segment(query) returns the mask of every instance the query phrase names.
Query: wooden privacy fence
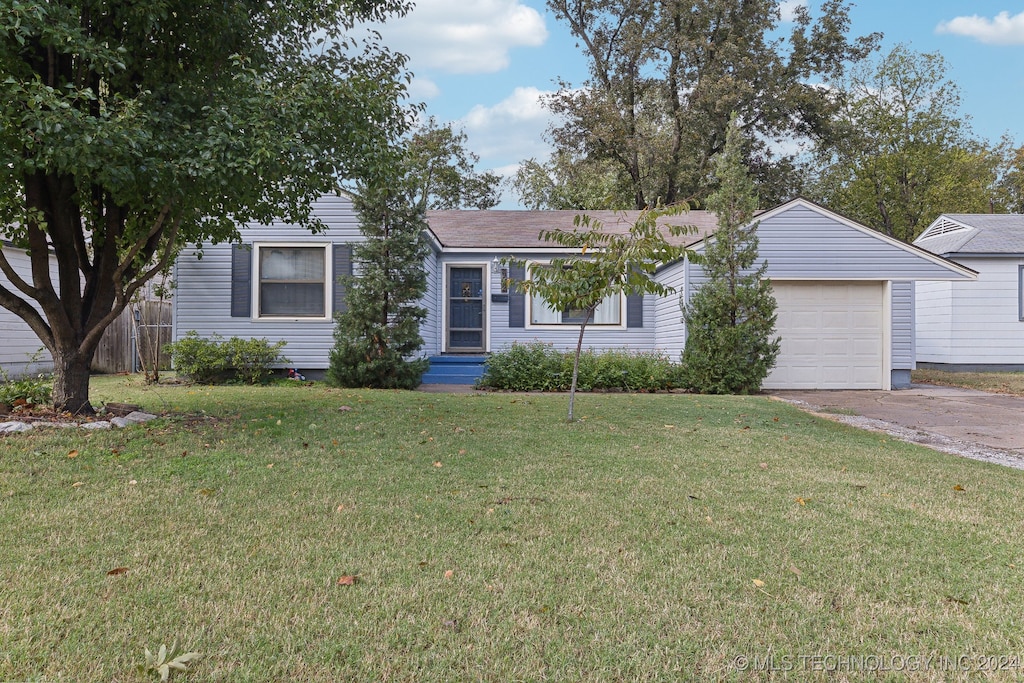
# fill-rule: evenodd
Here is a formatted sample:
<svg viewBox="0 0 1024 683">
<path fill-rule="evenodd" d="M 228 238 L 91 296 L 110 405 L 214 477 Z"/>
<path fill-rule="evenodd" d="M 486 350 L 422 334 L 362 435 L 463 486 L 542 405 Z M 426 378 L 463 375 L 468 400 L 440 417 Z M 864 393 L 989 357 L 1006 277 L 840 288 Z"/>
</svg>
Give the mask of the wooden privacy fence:
<svg viewBox="0 0 1024 683">
<path fill-rule="evenodd" d="M 136 372 L 142 370 L 139 358 L 140 351 L 144 358 L 149 359 L 153 357 L 152 350 L 159 340 L 160 350 L 159 369 L 166 370 L 170 368 L 170 358 L 163 347 L 171 341 L 171 329 L 172 313 L 171 302 L 162 301 L 145 301 L 129 306 L 106 330 L 94 357 L 92 368 L 94 373 L 105 373 Z"/>
</svg>

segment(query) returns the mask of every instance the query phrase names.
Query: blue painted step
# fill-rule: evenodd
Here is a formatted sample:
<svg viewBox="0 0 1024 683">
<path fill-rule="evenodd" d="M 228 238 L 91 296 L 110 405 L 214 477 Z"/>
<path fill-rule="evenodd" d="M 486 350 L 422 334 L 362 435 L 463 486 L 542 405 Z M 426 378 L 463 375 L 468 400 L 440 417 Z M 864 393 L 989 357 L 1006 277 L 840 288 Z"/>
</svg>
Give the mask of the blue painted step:
<svg viewBox="0 0 1024 683">
<path fill-rule="evenodd" d="M 476 383 L 484 373 L 484 363 L 487 356 L 475 356 L 448 355 L 430 357 L 430 369 L 423 375 L 422 384 L 458 384 L 471 385 Z"/>
</svg>

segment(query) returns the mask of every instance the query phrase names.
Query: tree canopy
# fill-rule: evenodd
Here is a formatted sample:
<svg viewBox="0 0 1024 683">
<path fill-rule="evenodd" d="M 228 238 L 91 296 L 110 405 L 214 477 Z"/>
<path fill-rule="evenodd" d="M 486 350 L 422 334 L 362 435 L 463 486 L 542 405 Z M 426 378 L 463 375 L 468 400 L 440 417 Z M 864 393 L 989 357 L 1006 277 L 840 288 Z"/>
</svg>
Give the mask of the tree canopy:
<svg viewBox="0 0 1024 683">
<path fill-rule="evenodd" d="M 0 13 L 0 218 L 14 247 L 0 249 L 0 268 L 12 286 L 0 286 L 0 304 L 24 319 L 55 358 L 54 404 L 63 409 L 88 412 L 88 374 L 92 356 L 103 332 L 147 279 L 170 264 L 181 245 L 232 240 L 240 223 L 280 219 L 314 228 L 319 224 L 310 213 L 310 200 L 337 187 L 340 177 L 357 178 L 374 167 L 380 151 L 408 128 L 411 113 L 405 105 L 405 58 L 382 47 L 371 34 L 360 41 L 352 37 L 355 24 L 406 12 L 407 0 L 293 0 L 277 3 L 191 3 L 163 0 L 115 3 L 98 0 L 3 0 Z M 14 272 L 3 252 L 15 247 L 31 254 L 32 274 L 27 279 Z M 51 250 L 60 275 L 51 280 L 47 255 Z"/>
<path fill-rule="evenodd" d="M 463 208 L 490 209 L 500 201 L 501 177 L 491 172 L 479 172 L 475 169 L 480 157 L 465 147 L 467 139 L 464 132 L 454 130 L 451 124 L 440 125 L 434 117 L 430 117 L 424 124 L 416 128 L 405 142 L 405 155 L 406 173 L 413 181 L 410 200 L 421 209 L 458 209 Z"/>
<path fill-rule="evenodd" d="M 1014 176 L 1005 174 L 1011 161 L 1009 141 L 992 145 L 973 136 L 968 118 L 960 113 L 959 87 L 947 77 L 946 63 L 939 53 L 916 53 L 901 44 L 872 64 L 853 69 L 842 85 L 844 106 L 837 115 L 835 126 L 840 135 L 817 149 L 811 165 L 817 170 L 809 192 L 829 207 L 897 239 L 910 242 L 941 213 L 1004 211 L 1013 204 Z"/>
<path fill-rule="evenodd" d="M 777 151 L 774 141 L 795 138 L 828 139 L 837 102 L 832 92 L 818 82 L 838 79 L 848 65 L 866 57 L 876 47 L 877 34 L 851 40 L 847 37 L 850 4 L 842 0 L 825 0 L 815 21 L 804 6 L 798 6 L 788 37 L 783 37 L 777 0 L 668 0 L 656 3 L 633 0 L 548 0 L 550 10 L 569 27 L 589 59 L 590 77 L 581 85 L 564 82 L 547 104 L 561 121 L 549 131 L 557 152 L 612 164 L 627 192 L 622 199 L 635 209 L 693 199 L 699 204 L 712 189 L 710 160 L 723 149 L 730 113 L 737 112 L 745 134 L 744 160 L 752 172 L 762 200 L 771 203 L 792 196 L 800 182 L 791 157 Z"/>
</svg>

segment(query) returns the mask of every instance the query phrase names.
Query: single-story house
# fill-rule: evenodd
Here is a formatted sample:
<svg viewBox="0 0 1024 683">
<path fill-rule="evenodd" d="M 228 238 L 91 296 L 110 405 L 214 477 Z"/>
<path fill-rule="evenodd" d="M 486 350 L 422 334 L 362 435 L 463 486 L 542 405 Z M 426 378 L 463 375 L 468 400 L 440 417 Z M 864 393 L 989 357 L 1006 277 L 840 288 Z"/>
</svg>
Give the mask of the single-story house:
<svg viewBox="0 0 1024 683">
<path fill-rule="evenodd" d="M 44 372 L 51 372 L 53 367 L 52 358 L 36 334 L 21 318 L 4 308 L 0 307 L 0 365 L 5 375 L 12 378 Z M 13 269 L 28 282 L 32 283 L 30 258 L 23 248 L 19 249 L 6 240 L 0 240 L 0 247 Z M 4 274 L 0 271 L 0 286 L 20 296 L 19 292 Z M 51 277 L 57 282 L 55 262 L 51 258 Z"/>
<path fill-rule="evenodd" d="M 916 286 L 916 300 L 918 363 L 921 367 L 959 371 L 1024 371 L 1024 214 L 942 214 L 916 239 L 914 244 L 978 272 L 977 281 L 919 281 Z"/>
<path fill-rule="evenodd" d="M 920 280 L 971 280 L 975 272 L 921 249 L 899 242 L 802 199 L 796 199 L 759 215 L 760 257 L 766 261 L 779 305 L 777 331 L 783 342 L 778 364 L 764 384 L 766 388 L 889 388 L 908 385 L 914 362 L 914 282 Z M 192 251 L 181 254 L 176 266 L 174 339 L 194 330 L 202 336 L 264 337 L 288 342 L 285 352 L 294 367 L 313 374 L 326 370 L 333 339 L 333 313 L 344 306 L 344 293 L 335 276 L 352 272 L 351 245 L 362 239 L 350 198 L 343 195 L 322 197 L 314 208 L 329 230 L 317 235 L 287 224 L 242 226 L 242 244 L 206 245 L 201 261 Z M 521 268 L 504 272 L 503 257 L 542 261 L 565 251 L 538 239 L 541 229 L 572 228 L 575 211 L 429 211 L 427 236 L 432 248 L 426 264 L 429 286 L 423 302 L 429 313 L 421 331 L 432 366 L 469 357 L 471 363 L 516 341 L 542 340 L 564 349 L 575 348 L 579 321 L 502 285 L 525 276 Z M 686 341 L 678 295 L 618 296 L 600 307 L 583 342 L 593 349 L 624 348 L 636 351 L 661 351 L 677 359 Z M 701 268 L 685 259 L 660 266 L 655 277 L 687 296 L 701 283 Z M 672 220 L 698 228 L 684 242 L 699 252 L 716 227 L 713 214 L 695 210 Z M 631 212 L 587 212 L 611 230 L 627 230 Z"/>
</svg>

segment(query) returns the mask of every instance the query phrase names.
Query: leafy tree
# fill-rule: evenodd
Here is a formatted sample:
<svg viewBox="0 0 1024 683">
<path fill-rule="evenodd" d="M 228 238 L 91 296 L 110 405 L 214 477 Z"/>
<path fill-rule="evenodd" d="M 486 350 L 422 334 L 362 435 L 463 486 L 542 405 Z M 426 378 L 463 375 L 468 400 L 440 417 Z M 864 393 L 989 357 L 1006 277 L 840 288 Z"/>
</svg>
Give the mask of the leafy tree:
<svg viewBox="0 0 1024 683">
<path fill-rule="evenodd" d="M 1000 204 L 1012 213 L 1024 213 L 1024 145 L 1015 149 L 1011 148 L 1007 155 L 1003 173 L 999 184 Z"/>
<path fill-rule="evenodd" d="M 480 158 L 465 148 L 466 134 L 454 131 L 451 124 L 439 125 L 433 116 L 425 124 L 413 132 L 406 143 L 405 153 L 410 175 L 418 179 L 414 204 L 422 209 L 454 209 L 465 208 L 488 209 L 496 205 L 500 200 L 501 177 L 491 172 L 479 173 L 474 169 Z"/>
<path fill-rule="evenodd" d="M 174 0 L 141 0 L 127 4 L 94 0 L 6 0 L 0 8 L 0 221 L 13 243 L 31 255 L 32 277 L 19 277 L 0 249 L 0 268 L 10 285 L 0 286 L 0 304 L 25 320 L 55 358 L 54 404 L 65 411 L 90 412 L 88 385 L 91 361 L 103 332 L 149 278 L 167 268 L 183 245 L 237 239 L 237 224 L 281 219 L 312 227 L 320 225 L 310 213 L 310 200 L 336 187 L 338 177 L 358 177 L 375 166 L 378 150 L 406 130 L 411 114 L 403 105 L 405 57 L 390 52 L 370 38 L 359 43 L 348 36 L 357 21 L 383 19 L 408 10 L 407 0 L 292 0 L 276 3 L 185 3 Z M 48 251 L 56 261 L 58 276 L 50 277 Z"/>
<path fill-rule="evenodd" d="M 773 151 L 773 140 L 796 138 L 827 139 L 836 105 L 834 94 L 813 82 L 838 78 L 848 64 L 866 57 L 877 44 L 877 33 L 851 41 L 847 37 L 850 4 L 844 0 L 825 0 L 815 22 L 803 6 L 799 7 L 788 39 L 779 36 L 780 13 L 778 0 L 666 0 L 660 3 L 631 0 L 547 0 L 550 10 L 571 29 L 589 59 L 590 76 L 581 88 L 565 81 L 547 104 L 562 120 L 549 132 L 555 147 L 561 153 L 578 154 L 591 161 L 613 163 L 626 181 L 631 204 L 637 208 L 688 200 L 702 201 L 711 189 L 710 159 L 723 149 L 730 112 L 738 112 L 746 134 L 744 157 L 758 184 L 762 200 L 774 202 L 793 195 L 799 176 L 792 172 L 792 158 Z"/>
<path fill-rule="evenodd" d="M 428 369 L 429 359 L 412 359 L 424 342 L 418 328 L 428 312 L 418 303 L 426 291 L 427 281 L 424 263 L 429 248 L 423 236 L 427 227 L 422 206 L 413 200 L 420 189 L 419 176 L 409 170 L 407 157 L 396 151 L 393 165 L 377 179 L 367 180 L 360 184 L 354 203 L 359 213 L 361 232 L 367 238 L 353 248 L 353 261 L 357 271 L 356 276 L 345 276 L 347 310 L 336 316 L 335 343 L 329 357 L 328 381 L 338 386 L 412 389 L 419 385 L 423 374 Z"/>
<path fill-rule="evenodd" d="M 812 164 L 820 170 L 810 193 L 829 207 L 890 236 L 909 243 L 941 213 L 1005 210 L 1008 198 L 997 186 L 1007 161 L 1009 142 L 993 146 L 972 136 L 968 119 L 959 113 L 959 88 L 946 77 L 946 63 L 939 53 L 915 53 L 900 44 L 874 64 L 853 70 L 843 85 L 846 104 L 837 119 L 836 128 L 843 134 L 817 150 Z"/>
<path fill-rule="evenodd" d="M 642 210 L 627 233 L 621 234 L 605 231 L 603 224 L 585 214 L 577 215 L 574 220 L 575 230 L 541 231 L 541 238 L 548 242 L 580 252 L 570 256 L 553 258 L 547 264 L 530 264 L 527 278 L 515 285 L 527 295 L 539 295 L 554 309 L 560 311 L 580 311 L 580 330 L 575 352 L 569 401 L 568 420 L 574 421 L 574 405 L 584 333 L 597 308 L 607 297 L 623 293 L 667 295 L 675 290 L 651 278 L 656 267 L 660 263 L 681 258 L 688 250 L 667 241 L 666 234 L 677 237 L 687 230 L 686 226 L 658 224 L 661 217 L 682 213 L 682 207 Z M 509 259 L 510 263 L 526 265 L 524 260 Z"/>
<path fill-rule="evenodd" d="M 594 161 L 564 152 L 557 152 L 544 164 L 532 158 L 522 162 L 511 182 L 512 189 L 518 194 L 520 201 L 528 210 L 604 210 L 627 209 L 632 206 L 632 199 L 628 182 L 624 182 L 621 173 L 611 161 Z"/>
<path fill-rule="evenodd" d="M 734 117 L 728 130 L 725 151 L 714 161 L 719 187 L 708 199 L 708 208 L 716 214 L 719 226 L 713 236 L 706 241 L 703 254 L 698 254 L 706 279 L 683 310 L 687 331 L 687 339 L 682 358 L 682 379 L 686 388 L 703 393 L 724 394 L 756 392 L 774 364 L 780 348 L 779 338 L 771 340 L 776 320 L 776 304 L 769 281 L 765 277 L 767 262 L 753 268 L 758 256 L 757 222 L 751 222 L 758 203 L 753 183 L 742 161 L 741 134 Z"/>
</svg>

